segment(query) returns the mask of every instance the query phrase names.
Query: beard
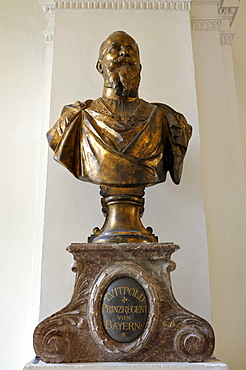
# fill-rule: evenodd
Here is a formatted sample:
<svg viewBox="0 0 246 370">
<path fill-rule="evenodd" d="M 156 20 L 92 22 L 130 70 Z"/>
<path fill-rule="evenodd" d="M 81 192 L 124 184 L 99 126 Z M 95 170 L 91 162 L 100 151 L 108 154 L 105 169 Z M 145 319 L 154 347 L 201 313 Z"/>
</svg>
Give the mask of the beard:
<svg viewBox="0 0 246 370">
<path fill-rule="evenodd" d="M 135 98 L 138 94 L 138 90 L 140 82 L 140 69 L 138 65 L 131 63 L 123 64 L 124 62 L 122 58 L 118 58 L 117 61 L 112 62 L 107 71 L 108 79 L 110 86 L 114 91 L 116 95 L 126 98 L 126 97 Z"/>
</svg>

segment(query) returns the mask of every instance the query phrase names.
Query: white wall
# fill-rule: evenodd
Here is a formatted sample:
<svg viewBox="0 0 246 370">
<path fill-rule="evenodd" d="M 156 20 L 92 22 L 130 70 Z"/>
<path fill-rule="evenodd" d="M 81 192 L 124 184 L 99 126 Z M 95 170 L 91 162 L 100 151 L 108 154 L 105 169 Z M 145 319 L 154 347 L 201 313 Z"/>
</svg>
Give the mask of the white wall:
<svg viewBox="0 0 246 370">
<path fill-rule="evenodd" d="M 239 122 L 237 103 L 236 87 L 234 77 L 234 71 L 230 39 L 220 40 L 221 35 L 220 30 L 225 34 L 230 35 L 232 31 L 230 27 L 230 14 L 224 12 L 218 13 L 218 4 L 213 1 L 193 1 L 192 16 L 193 22 L 203 23 L 202 27 L 196 27 L 193 33 L 193 44 L 200 129 L 203 178 L 209 254 L 211 283 L 213 325 L 216 337 L 216 344 L 215 355 L 229 364 L 231 370 L 243 370 L 246 366 L 244 350 L 246 344 L 245 325 L 246 304 L 245 297 L 245 246 L 246 232 L 245 227 L 246 213 L 246 194 L 242 144 L 245 140 Z M 239 30 L 245 34 L 243 19 L 245 23 L 245 8 L 239 8 L 239 15 L 241 19 Z M 240 105 L 245 99 L 245 85 L 241 85 L 241 89 L 237 89 Z M 244 70 L 241 69 L 240 78 L 245 82 L 245 51 L 240 57 L 244 64 Z M 235 49 L 235 54 L 242 50 L 242 43 L 238 43 Z M 233 9 L 237 2 L 227 1 L 226 5 Z M 211 21 L 223 23 L 217 29 Z M 240 118 L 246 120 L 242 112 Z M 236 76 L 239 72 L 236 67 Z M 235 58 L 237 64 L 239 59 Z"/>
<path fill-rule="evenodd" d="M 185 163 L 183 178 L 180 186 L 175 186 L 169 179 L 166 183 L 146 189 L 146 209 L 143 222 L 146 226 L 151 225 L 161 241 L 173 241 L 181 245 L 181 250 L 172 257 L 178 264 L 177 270 L 173 273 L 174 291 L 178 300 L 185 307 L 210 321 L 211 319 L 207 247 L 202 188 L 198 122 L 189 15 L 189 11 L 80 11 L 58 10 L 56 14 L 51 109 L 51 122 L 54 123 L 59 116 L 63 105 L 76 101 L 99 97 L 102 91 L 102 78 L 95 69 L 100 43 L 113 31 L 123 29 L 134 37 L 139 44 L 143 69 L 140 96 L 149 101 L 158 101 L 167 103 L 185 115 L 194 128 L 193 136 Z M 41 318 L 51 314 L 64 306 L 70 300 L 74 277 L 69 268 L 72 258 L 64 249 L 72 242 L 85 242 L 95 226 L 101 226 L 103 222 L 100 206 L 99 186 L 82 183 L 72 177 L 70 173 L 54 161 L 50 152 L 48 168 L 42 270 Z M 156 27 L 150 32 L 153 23 Z"/>
<path fill-rule="evenodd" d="M 235 69 L 235 78 L 237 93 L 237 99 L 239 118 L 241 134 L 243 155 L 244 163 L 244 175 L 246 172 L 246 147 L 245 143 L 246 131 L 246 110 L 245 97 L 246 75 L 245 67 L 246 61 L 246 47 L 245 49 L 246 41 L 246 31 L 245 27 L 246 11 L 246 1 L 241 0 L 239 9 L 232 27 L 235 34 L 232 47 L 234 67 Z"/>
<path fill-rule="evenodd" d="M 36 210 L 39 199 L 39 163 L 40 149 L 43 139 L 41 135 L 43 110 L 44 64 L 45 46 L 43 34 L 43 18 L 40 8 L 35 0 L 2 0 L 0 6 L 0 25 L 1 35 L 0 44 L 1 56 L 0 61 L 1 117 L 0 121 L 1 129 L 1 158 L 0 162 L 1 186 L 1 218 L 0 225 L 1 253 L 0 266 L 1 276 L 0 355 L 0 368 L 6 370 L 17 370 L 34 356 L 32 349 L 33 320 L 37 321 L 37 302 L 32 302 L 33 282 L 32 275 L 34 246 L 39 244 L 40 240 L 35 240 L 36 222 L 37 217 Z"/>
<path fill-rule="evenodd" d="M 45 51 L 43 32 L 44 21 L 36 0 L 2 0 L 0 5 L 1 31 L 1 123 L 2 129 L 1 162 L 1 230 L 0 234 L 2 251 L 1 266 L 1 344 L 0 367 L 6 370 L 18 370 L 34 356 L 32 348 L 32 333 L 39 319 L 61 308 L 70 299 L 74 276 L 70 270 L 71 257 L 65 248 L 70 242 L 79 241 L 84 242 L 94 226 L 101 226 L 103 220 L 97 186 L 79 182 L 53 160 L 49 150 L 45 228 L 43 234 L 44 198 L 46 187 L 46 157 L 48 150 L 44 133 L 49 126 L 47 98 L 51 90 L 47 84 L 51 72 L 50 65 L 44 70 L 45 58 L 52 63 L 52 50 Z M 185 114 L 195 130 L 185 163 L 182 183 L 178 187 L 169 182 L 147 189 L 144 225 L 151 225 L 161 241 L 173 241 L 181 245 L 181 250 L 172 256 L 179 266 L 172 274 L 175 294 L 180 303 L 191 310 L 210 320 L 210 303 L 205 224 L 203 208 L 203 191 L 201 177 L 199 132 L 195 88 L 199 81 L 194 79 L 193 58 L 187 12 L 152 12 L 150 16 L 143 12 L 136 13 L 112 12 L 94 12 L 93 17 L 97 27 L 90 22 L 92 12 L 67 11 L 59 11 L 56 33 L 51 115 L 51 124 L 57 118 L 63 105 L 78 99 L 95 98 L 101 94 L 102 80 L 94 68 L 99 43 L 113 30 L 122 28 L 132 34 L 139 43 L 142 57 L 143 71 L 140 95 L 147 100 L 165 102 Z M 212 177 L 207 177 L 203 159 L 203 173 L 205 188 L 206 219 L 210 260 L 213 324 L 217 337 L 216 354 L 222 361 L 230 363 L 230 370 L 245 370 L 245 274 L 244 219 L 238 224 L 238 217 L 243 211 L 235 200 L 241 197 L 236 183 L 224 196 L 223 181 L 220 189 Z M 246 5 L 242 0 L 233 27 L 236 33 L 233 45 L 233 50 L 241 140 L 245 166 L 245 84 L 246 80 L 245 59 L 245 27 Z M 221 223 L 207 211 L 217 195 L 224 203 Z M 231 161 L 228 168 L 227 161 L 213 169 L 221 177 L 225 173 L 229 178 L 234 165 Z M 39 308 L 41 261 L 43 269 L 41 303 Z M 231 242 L 221 242 L 220 235 L 224 236 L 228 229 Z M 210 151 L 206 148 L 201 155 L 212 160 Z M 144 30 L 136 28 L 131 20 L 136 18 Z M 89 45 L 89 54 L 83 52 L 82 45 Z M 75 46 L 78 54 L 68 59 Z M 201 127 L 201 141 L 205 138 Z M 228 204 L 233 204 L 233 215 Z M 160 85 L 159 70 L 162 72 Z"/>
</svg>

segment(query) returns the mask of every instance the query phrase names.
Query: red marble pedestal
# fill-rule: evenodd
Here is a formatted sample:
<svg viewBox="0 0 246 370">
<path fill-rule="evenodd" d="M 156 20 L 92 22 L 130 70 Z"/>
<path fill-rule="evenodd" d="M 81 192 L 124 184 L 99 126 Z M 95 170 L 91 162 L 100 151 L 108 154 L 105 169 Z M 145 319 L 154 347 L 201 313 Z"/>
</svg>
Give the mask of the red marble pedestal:
<svg viewBox="0 0 246 370">
<path fill-rule="evenodd" d="M 200 317 L 188 311 L 177 302 L 173 294 L 171 285 L 170 274 L 176 267 L 174 262 L 170 259 L 172 253 L 179 249 L 177 245 L 170 243 L 121 243 L 117 244 L 71 244 L 67 250 L 72 253 L 75 261 L 72 268 L 76 275 L 74 290 L 70 303 L 61 310 L 42 321 L 34 331 L 34 347 L 37 357 L 49 363 L 98 362 L 184 362 L 201 362 L 207 359 L 212 355 L 214 347 L 214 335 L 210 324 Z M 134 332 L 139 329 L 139 333 Z"/>
</svg>

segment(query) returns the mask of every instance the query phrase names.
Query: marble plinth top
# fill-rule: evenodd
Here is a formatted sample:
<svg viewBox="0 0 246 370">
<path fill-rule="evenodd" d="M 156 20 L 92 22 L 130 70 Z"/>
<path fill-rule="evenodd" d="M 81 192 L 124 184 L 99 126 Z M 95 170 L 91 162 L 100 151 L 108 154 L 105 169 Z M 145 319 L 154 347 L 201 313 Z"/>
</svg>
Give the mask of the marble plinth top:
<svg viewBox="0 0 246 370">
<path fill-rule="evenodd" d="M 115 363 L 111 362 L 103 363 L 91 363 L 57 364 L 48 364 L 41 361 L 35 364 L 33 361 L 29 362 L 24 368 L 24 370 L 39 370 L 43 369 L 52 370 L 113 370 L 229 370 L 228 365 L 219 361 L 215 359 L 213 359 L 200 363 L 174 362 L 161 363 L 159 362 L 156 363 L 150 362 L 143 363 L 143 362 L 126 363 L 120 362 Z"/>
</svg>

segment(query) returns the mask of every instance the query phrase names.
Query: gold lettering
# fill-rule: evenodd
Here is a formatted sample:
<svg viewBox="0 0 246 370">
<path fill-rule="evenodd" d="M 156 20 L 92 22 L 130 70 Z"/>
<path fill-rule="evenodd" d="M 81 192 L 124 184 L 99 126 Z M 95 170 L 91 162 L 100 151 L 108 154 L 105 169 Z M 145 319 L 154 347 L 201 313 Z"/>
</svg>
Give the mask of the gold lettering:
<svg viewBox="0 0 246 370">
<path fill-rule="evenodd" d="M 136 307 L 136 313 L 140 313 L 140 306 L 136 306 L 135 309 Z"/>
<path fill-rule="evenodd" d="M 129 306 L 124 306 L 124 313 L 127 314 L 128 314 L 129 308 Z"/>
<path fill-rule="evenodd" d="M 129 295 L 134 296 L 135 290 L 134 288 L 130 288 L 129 291 Z"/>
<path fill-rule="evenodd" d="M 120 320 L 131 320 L 131 317 L 129 316 L 117 316 L 117 319 Z"/>
<path fill-rule="evenodd" d="M 109 306 L 109 313 L 112 314 L 113 314 L 115 310 L 115 306 Z"/>
<path fill-rule="evenodd" d="M 128 330 L 128 326 L 130 326 L 128 324 L 130 323 L 126 323 L 124 322 L 122 326 L 123 326 L 122 330 Z"/>
<path fill-rule="evenodd" d="M 136 331 L 137 329 L 140 330 L 142 325 L 141 324 L 140 322 L 113 322 L 108 320 L 107 322 L 106 320 L 106 324 L 105 326 L 106 330 L 122 330 L 126 331 L 129 330 Z M 124 317 L 120 317 L 118 318 L 124 319 Z"/>
<path fill-rule="evenodd" d="M 141 325 L 140 321 L 139 323 L 134 323 L 135 325 L 135 330 L 138 329 L 140 330 L 141 326 Z"/>
<path fill-rule="evenodd" d="M 135 323 L 130 322 L 129 325 L 129 330 L 131 330 L 135 331 L 134 323 L 135 325 Z"/>
<path fill-rule="evenodd" d="M 142 302 L 145 300 L 145 296 L 142 294 L 141 293 L 138 299 L 141 303 Z"/>
<path fill-rule="evenodd" d="M 114 322 L 112 326 L 112 328 L 113 330 L 118 329 L 117 324 L 119 323 L 115 322 Z"/>
<path fill-rule="evenodd" d="M 107 292 L 107 294 L 109 294 L 111 296 L 111 299 L 114 298 L 113 290 L 111 292 Z M 112 292 L 112 293 L 111 293 Z"/>
<path fill-rule="evenodd" d="M 109 292 L 108 291 L 105 295 L 105 297 L 107 300 L 108 301 L 112 300 L 113 297 L 114 299 L 114 294 L 113 294 Z M 110 297 L 109 299 L 107 296 L 108 294 Z M 113 292 L 112 290 L 111 292 Z"/>
<path fill-rule="evenodd" d="M 147 306 L 113 306 L 103 303 L 102 306 L 102 313 L 107 312 L 111 314 L 115 313 L 119 314 L 119 313 L 123 314 L 140 313 L 147 313 Z"/>
<path fill-rule="evenodd" d="M 138 295 L 137 297 L 138 290 L 135 290 L 134 295 L 135 298 L 139 299 Z"/>
<path fill-rule="evenodd" d="M 122 295 L 126 295 L 126 293 L 127 291 L 129 295 L 129 287 L 123 287 L 123 290 L 124 294 Z"/>
<path fill-rule="evenodd" d="M 119 323 L 118 322 L 119 328 L 119 330 L 123 330 L 122 329 L 123 322 Z"/>
<path fill-rule="evenodd" d="M 139 292 L 139 290 L 134 288 L 131 288 L 127 286 L 119 286 L 121 287 L 116 287 L 110 291 L 107 291 L 104 297 L 108 302 L 112 300 L 114 298 L 120 295 L 126 296 L 127 294 L 134 297 L 139 301 L 142 302 L 144 302 L 146 298 L 144 294 Z"/>
<path fill-rule="evenodd" d="M 118 288 L 120 291 L 120 295 L 122 295 L 122 291 L 123 287 L 118 287 Z"/>
<path fill-rule="evenodd" d="M 106 321 L 106 329 L 109 329 L 107 330 L 112 329 L 111 321 Z"/>
</svg>

